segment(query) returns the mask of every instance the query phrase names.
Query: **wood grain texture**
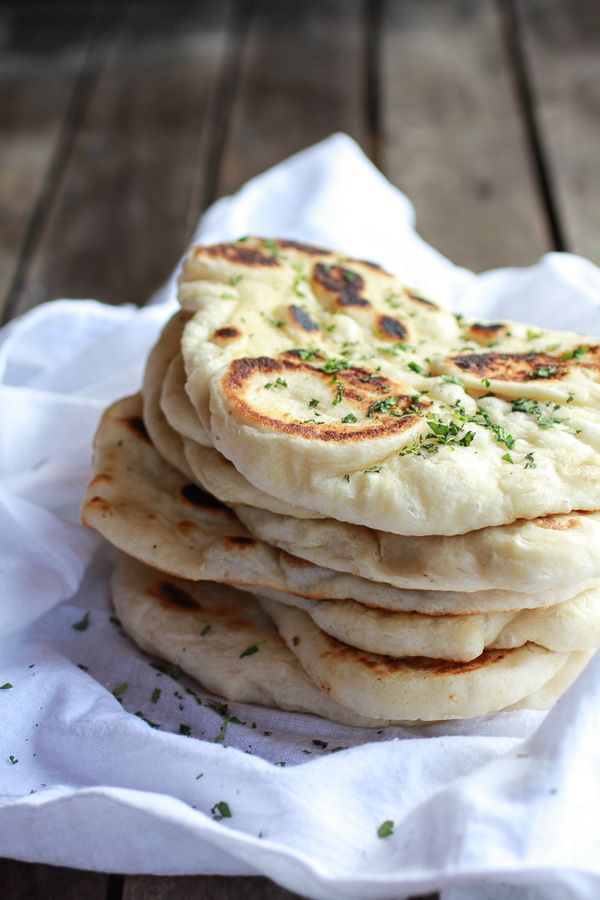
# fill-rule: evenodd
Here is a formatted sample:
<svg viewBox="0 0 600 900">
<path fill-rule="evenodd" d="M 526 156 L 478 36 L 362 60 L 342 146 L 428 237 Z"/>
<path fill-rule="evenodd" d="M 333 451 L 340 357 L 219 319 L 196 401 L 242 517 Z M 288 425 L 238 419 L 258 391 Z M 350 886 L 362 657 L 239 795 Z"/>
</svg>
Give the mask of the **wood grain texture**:
<svg viewBox="0 0 600 900">
<path fill-rule="evenodd" d="M 167 877 L 127 876 L 122 900 L 290 900 L 299 896 L 286 890 L 263 877 L 229 877 L 213 876 L 191 877 Z"/>
<path fill-rule="evenodd" d="M 402 3 L 388 3 L 383 27 L 381 112 L 383 133 L 381 154 L 384 171 L 412 200 L 416 208 L 418 229 L 424 238 L 456 262 L 477 270 L 503 265 L 532 264 L 549 246 L 547 231 L 512 82 L 498 10 L 493 0 L 465 0 L 449 3 L 438 0 L 406 0 Z"/>
<path fill-rule="evenodd" d="M 578 0 L 517 0 L 515 8 L 532 88 L 536 113 L 568 249 L 586 256 L 600 264 L 600 205 L 598 201 L 600 186 L 600 4 Z"/>
<path fill-rule="evenodd" d="M 1 858 L 0 863 L 0 894 L 4 900 L 83 900 L 105 900 L 106 894 L 107 876 L 101 873 L 83 872 L 67 868 L 21 862 Z"/>
<path fill-rule="evenodd" d="M 218 194 L 228 194 L 240 187 L 246 180 L 293 153 L 340 130 L 347 132 L 364 145 L 368 144 L 365 104 L 365 38 L 362 19 L 363 5 L 359 0 L 256 0 L 242 57 L 239 84 L 234 98 L 232 114 L 218 180 Z"/>
<path fill-rule="evenodd" d="M 67 171 L 29 266 L 17 304 L 18 313 L 39 301 L 56 297 L 92 297 L 110 302 L 145 302 L 177 262 L 189 238 L 192 214 L 202 190 L 205 165 L 210 151 L 211 100 L 215 92 L 224 55 L 231 4 L 225 0 L 205 0 L 201 3 L 181 0 L 175 17 L 169 4 L 132 4 L 82 117 Z"/>
<path fill-rule="evenodd" d="M 64 123 L 86 60 L 95 26 L 95 17 L 88 7 L 75 11 L 57 3 L 50 14 L 48 6 L 40 8 L 33 4 L 11 3 L 0 9 L 0 32 L 2 43 L 0 58 L 0 313 L 5 298 L 14 281 L 35 206 L 41 194 L 50 169 L 60 161 Z"/>
</svg>

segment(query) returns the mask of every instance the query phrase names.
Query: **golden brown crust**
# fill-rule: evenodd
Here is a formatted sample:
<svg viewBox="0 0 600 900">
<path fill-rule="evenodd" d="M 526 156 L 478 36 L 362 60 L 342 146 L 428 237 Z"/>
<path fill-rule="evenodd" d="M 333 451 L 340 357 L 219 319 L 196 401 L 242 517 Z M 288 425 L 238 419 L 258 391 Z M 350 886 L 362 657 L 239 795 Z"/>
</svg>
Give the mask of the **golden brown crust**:
<svg viewBox="0 0 600 900">
<path fill-rule="evenodd" d="M 422 398 L 417 404 L 404 386 L 371 373 L 365 369 L 338 370 L 334 375 L 307 363 L 283 358 L 258 357 L 236 359 L 231 364 L 222 382 L 222 389 L 232 408 L 247 421 L 261 427 L 312 440 L 352 443 L 409 430 L 420 420 L 420 413 L 412 413 L 413 409 L 424 410 L 429 404 L 428 398 Z M 321 423 L 316 424 L 306 420 L 279 419 L 262 413 L 246 399 L 253 379 L 259 374 L 266 376 L 270 379 L 297 372 L 304 372 L 312 377 L 321 379 L 335 390 L 338 385 L 342 387 L 344 400 L 355 408 L 364 421 L 358 424 Z M 394 403 L 387 408 L 381 405 L 382 388 L 392 392 L 390 398 Z M 410 406 L 411 412 L 406 412 Z"/>
<path fill-rule="evenodd" d="M 251 267 L 276 267 L 280 265 L 275 255 L 264 253 L 259 247 L 243 242 L 218 244 L 206 247 L 202 246 L 195 247 L 194 254 L 196 258 L 204 256 L 212 258 L 221 258 L 234 263 L 239 263 Z"/>
</svg>

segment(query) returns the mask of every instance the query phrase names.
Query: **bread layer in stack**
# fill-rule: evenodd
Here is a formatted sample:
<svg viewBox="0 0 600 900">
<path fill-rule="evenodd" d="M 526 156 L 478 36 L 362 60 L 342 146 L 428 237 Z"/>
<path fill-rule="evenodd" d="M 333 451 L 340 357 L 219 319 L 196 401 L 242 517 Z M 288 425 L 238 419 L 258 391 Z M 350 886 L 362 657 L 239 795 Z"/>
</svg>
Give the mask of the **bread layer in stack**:
<svg viewBox="0 0 600 900">
<path fill-rule="evenodd" d="M 118 401 L 103 416 L 95 439 L 94 472 L 83 506 L 83 519 L 126 554 L 113 579 L 113 600 L 125 630 L 143 649 L 177 663 L 209 689 L 230 699 L 314 713 L 348 724 L 373 725 L 465 718 L 517 707 L 548 708 L 579 673 L 600 641 L 600 482 L 599 347 L 592 339 L 505 322 L 480 323 L 452 315 L 371 264 L 288 241 L 251 239 L 191 250 L 178 286 L 182 310 L 170 320 L 149 356 L 141 394 Z"/>
</svg>

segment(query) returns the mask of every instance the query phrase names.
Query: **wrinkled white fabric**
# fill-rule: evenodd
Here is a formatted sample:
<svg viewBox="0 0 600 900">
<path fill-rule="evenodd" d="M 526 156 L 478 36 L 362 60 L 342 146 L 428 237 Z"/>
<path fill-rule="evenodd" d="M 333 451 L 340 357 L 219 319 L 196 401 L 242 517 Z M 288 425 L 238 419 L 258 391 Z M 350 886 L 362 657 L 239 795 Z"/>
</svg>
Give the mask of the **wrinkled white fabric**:
<svg viewBox="0 0 600 900">
<path fill-rule="evenodd" d="M 145 355 L 174 306 L 173 279 L 146 309 L 113 308 L 90 301 L 60 301 L 37 308 L 0 334 L 0 856 L 102 870 L 164 874 L 265 874 L 302 895 L 318 898 L 398 898 L 439 889 L 444 900 L 596 898 L 600 891 L 600 654 L 550 714 L 526 711 L 419 729 L 354 730 L 310 717 L 233 704 L 228 711 L 238 720 L 227 724 L 226 710 L 178 672 L 161 671 L 129 642 L 112 619 L 106 584 L 117 553 L 78 524 L 78 507 L 90 469 L 92 436 L 102 408 L 111 400 L 138 387 Z M 349 138 L 338 134 L 251 181 L 238 194 L 215 203 L 202 220 L 196 237 L 208 243 L 254 233 L 322 243 L 376 261 L 453 307 L 483 318 L 518 318 L 542 325 L 600 334 L 600 272 L 590 262 L 565 254 L 550 254 L 529 270 L 500 270 L 478 276 L 455 267 L 417 237 L 411 204 L 381 176 Z M 395 824 L 390 837 L 378 838 L 377 828 L 388 819 Z M 229 817 L 214 819 L 225 802 Z"/>
</svg>

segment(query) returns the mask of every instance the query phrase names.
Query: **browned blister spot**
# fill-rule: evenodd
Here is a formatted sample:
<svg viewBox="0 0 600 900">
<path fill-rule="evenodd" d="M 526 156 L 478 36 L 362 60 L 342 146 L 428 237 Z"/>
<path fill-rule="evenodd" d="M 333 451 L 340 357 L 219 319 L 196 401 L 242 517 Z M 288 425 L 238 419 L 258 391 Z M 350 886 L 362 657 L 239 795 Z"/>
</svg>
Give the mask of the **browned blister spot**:
<svg viewBox="0 0 600 900">
<path fill-rule="evenodd" d="M 339 308 L 356 307 L 367 308 L 371 307 L 371 303 L 363 294 L 365 286 L 364 279 L 360 274 L 342 266 L 317 263 L 313 268 L 311 279 L 311 284 L 316 295 L 320 300 L 332 303 Z"/>
<path fill-rule="evenodd" d="M 580 527 L 580 521 L 578 517 L 567 514 L 557 514 L 538 517 L 533 520 L 534 524 L 542 528 L 550 530 L 564 531 Z"/>
<path fill-rule="evenodd" d="M 530 353 L 502 353 L 468 354 L 449 357 L 450 361 L 462 371 L 480 379 L 486 378 L 491 380 L 527 383 L 533 380 L 554 381 L 561 380 L 567 375 L 570 368 L 566 360 L 541 353 L 528 352 Z"/>
<path fill-rule="evenodd" d="M 93 478 L 88 486 L 91 487 L 103 483 L 112 483 L 114 480 L 113 476 L 107 473 L 100 473 Z"/>
<path fill-rule="evenodd" d="M 486 650 L 477 658 L 464 662 L 458 662 L 420 657 L 396 658 L 362 651 L 345 644 L 323 632 L 322 637 L 328 645 L 328 649 L 321 654 L 323 658 L 331 660 L 333 664 L 345 659 L 372 672 L 379 680 L 401 673 L 409 675 L 417 672 L 419 678 L 424 676 L 434 678 L 465 674 L 482 669 L 488 668 L 501 662 L 510 651 L 496 650 Z"/>
<path fill-rule="evenodd" d="M 281 561 L 286 565 L 291 568 L 301 569 L 312 568 L 314 564 L 306 560 L 300 558 L 288 553 L 287 551 L 281 550 L 280 555 Z"/>
<path fill-rule="evenodd" d="M 113 507 L 111 503 L 105 499 L 99 496 L 94 496 L 86 505 L 86 509 L 91 509 L 102 514 L 108 514 L 112 512 Z"/>
<path fill-rule="evenodd" d="M 178 522 L 176 526 L 178 532 L 186 537 L 197 530 L 198 528 L 197 524 L 189 520 L 183 520 Z"/>
<path fill-rule="evenodd" d="M 292 639 L 292 643 L 294 646 L 298 646 L 301 641 L 300 637 L 298 636 L 293 636 Z"/>
<path fill-rule="evenodd" d="M 275 267 L 281 265 L 276 257 L 265 253 L 258 246 L 254 246 L 249 242 L 242 243 L 225 243 L 204 247 L 196 247 L 194 251 L 195 257 L 207 256 L 213 258 L 222 258 L 230 262 L 242 264 L 251 267 Z"/>
<path fill-rule="evenodd" d="M 510 327 L 505 323 L 481 323 L 475 322 L 470 325 L 465 334 L 465 336 L 469 337 L 482 344 L 488 344 L 506 335 Z"/>
<path fill-rule="evenodd" d="M 231 546 L 236 548 L 245 547 L 249 547 L 255 545 L 257 542 L 253 538 L 246 536 L 229 536 L 224 539 L 224 545 Z"/>
<path fill-rule="evenodd" d="M 234 326 L 227 326 L 214 331 L 213 338 L 223 342 L 237 339 L 242 337 L 242 332 Z"/>
<path fill-rule="evenodd" d="M 197 610 L 201 608 L 201 604 L 197 603 L 190 594 L 170 582 L 163 581 L 153 585 L 146 590 L 147 595 L 157 600 L 163 605 L 170 608 L 191 610 Z"/>
<path fill-rule="evenodd" d="M 327 249 L 299 242 L 291 240 L 280 239 L 274 242 L 282 249 L 289 249 L 296 250 L 311 256 L 320 255 L 331 255 L 332 251 Z"/>
<path fill-rule="evenodd" d="M 182 486 L 180 490 L 180 496 L 184 501 L 197 507 L 214 510 L 227 510 L 226 505 L 194 483 L 189 483 Z"/>
<path fill-rule="evenodd" d="M 379 315 L 377 321 L 377 330 L 382 339 L 392 342 L 405 342 L 408 336 L 408 330 L 405 324 L 397 318 L 385 315 Z"/>
<path fill-rule="evenodd" d="M 290 321 L 293 326 L 313 335 L 321 330 L 320 329 L 316 322 L 314 322 L 308 313 L 301 307 L 295 304 L 291 304 L 287 310 Z"/>
<path fill-rule="evenodd" d="M 132 433 L 138 438 L 141 438 L 151 444 L 151 441 L 143 420 L 141 416 L 129 416 L 118 420 L 122 423 L 127 426 Z"/>
<path fill-rule="evenodd" d="M 233 361 L 223 379 L 221 387 L 231 406 L 248 421 L 279 432 L 319 441 L 354 442 L 376 438 L 407 430 L 417 423 L 420 417 L 418 413 L 401 415 L 408 407 L 426 408 L 421 404 L 415 404 L 406 386 L 385 380 L 395 399 L 394 408 L 385 415 L 372 415 L 372 401 L 382 399 L 382 387 L 378 378 L 364 369 L 350 369 L 329 373 L 315 365 L 282 357 L 276 359 L 268 357 L 242 358 Z M 364 418 L 360 425 L 339 424 L 335 421 L 316 424 L 303 420 L 294 420 L 289 417 L 277 418 L 262 413 L 248 398 L 253 380 L 258 376 L 265 376 L 270 380 L 296 373 L 302 373 L 324 381 L 330 389 L 333 398 L 341 392 L 345 402 L 351 404 Z"/>
</svg>

